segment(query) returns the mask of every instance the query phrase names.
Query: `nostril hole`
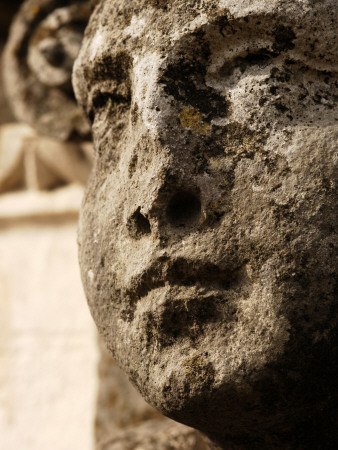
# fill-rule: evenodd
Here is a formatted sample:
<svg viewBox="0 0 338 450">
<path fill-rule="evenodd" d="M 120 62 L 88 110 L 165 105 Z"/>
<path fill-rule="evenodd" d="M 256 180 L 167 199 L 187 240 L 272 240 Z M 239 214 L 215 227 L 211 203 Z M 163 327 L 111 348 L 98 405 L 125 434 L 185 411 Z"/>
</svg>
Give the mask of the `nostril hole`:
<svg viewBox="0 0 338 450">
<path fill-rule="evenodd" d="M 128 230 L 130 234 L 133 238 L 138 239 L 142 237 L 144 235 L 150 234 L 151 230 L 150 223 L 148 219 L 140 212 L 140 206 L 131 216 L 128 220 L 127 225 Z"/>
<path fill-rule="evenodd" d="M 201 214 L 201 202 L 197 196 L 188 192 L 182 191 L 175 194 L 171 199 L 168 206 L 167 211 L 167 218 L 170 224 L 176 227 L 187 227 L 192 226 L 199 222 Z"/>
</svg>

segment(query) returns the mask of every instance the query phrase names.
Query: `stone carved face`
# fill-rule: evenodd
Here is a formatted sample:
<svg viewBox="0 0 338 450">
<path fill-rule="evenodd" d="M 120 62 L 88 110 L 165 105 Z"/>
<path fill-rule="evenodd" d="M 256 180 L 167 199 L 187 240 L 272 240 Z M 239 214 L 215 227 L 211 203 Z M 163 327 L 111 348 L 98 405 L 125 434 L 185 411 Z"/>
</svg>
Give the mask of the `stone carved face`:
<svg viewBox="0 0 338 450">
<path fill-rule="evenodd" d="M 316 419 L 336 404 L 337 305 L 333 295 L 335 206 L 333 168 L 337 134 L 337 35 L 337 7 L 335 2 L 227 1 L 147 1 L 105 0 L 98 5 L 92 16 L 74 72 L 75 93 L 92 123 L 96 160 L 83 205 L 79 231 L 80 259 L 85 290 L 94 319 L 110 350 L 146 399 L 166 415 L 202 430 L 223 444 L 241 434 L 242 439 L 273 430 L 278 439 L 295 426 L 300 434 L 304 417 Z"/>
</svg>

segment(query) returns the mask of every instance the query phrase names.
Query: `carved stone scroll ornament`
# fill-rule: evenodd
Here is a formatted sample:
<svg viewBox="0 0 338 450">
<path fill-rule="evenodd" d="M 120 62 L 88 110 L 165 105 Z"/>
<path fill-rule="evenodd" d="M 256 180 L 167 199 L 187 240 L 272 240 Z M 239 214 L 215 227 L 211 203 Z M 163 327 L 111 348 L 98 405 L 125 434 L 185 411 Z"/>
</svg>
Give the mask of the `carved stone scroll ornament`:
<svg viewBox="0 0 338 450">
<path fill-rule="evenodd" d="M 39 132 L 61 140 L 67 140 L 87 137 L 90 131 L 88 123 L 76 103 L 71 84 L 71 78 L 73 63 L 79 51 L 85 27 L 90 15 L 91 9 L 90 0 L 26 0 L 23 4 L 12 25 L 8 42 L 5 50 L 4 63 L 4 78 L 7 97 L 17 118 L 29 124 Z"/>
<path fill-rule="evenodd" d="M 91 121 L 95 151 L 95 163 L 83 206 L 79 232 L 82 277 L 91 310 L 100 332 L 114 356 L 147 401 L 171 418 L 201 430 L 223 449 L 338 448 L 338 320 L 338 304 L 334 293 L 337 202 L 334 165 L 337 154 L 337 97 L 338 6 L 336 0 L 266 0 L 190 0 L 103 0 L 95 8 L 73 73 L 76 96 Z"/>
</svg>

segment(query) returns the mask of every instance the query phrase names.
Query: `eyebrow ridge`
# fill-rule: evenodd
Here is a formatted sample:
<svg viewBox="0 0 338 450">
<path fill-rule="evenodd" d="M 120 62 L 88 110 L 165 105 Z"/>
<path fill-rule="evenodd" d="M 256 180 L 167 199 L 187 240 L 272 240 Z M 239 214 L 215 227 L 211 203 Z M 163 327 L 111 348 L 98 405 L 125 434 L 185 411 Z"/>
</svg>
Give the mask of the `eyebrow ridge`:
<svg viewBox="0 0 338 450">
<path fill-rule="evenodd" d="M 87 79 L 91 79 L 93 78 L 97 81 L 113 80 L 119 83 L 124 82 L 129 79 L 129 72 L 131 68 L 131 58 L 126 51 L 123 50 L 115 54 L 106 53 L 98 58 L 94 58 L 94 60 L 89 64 L 84 64 L 84 72 Z"/>
</svg>

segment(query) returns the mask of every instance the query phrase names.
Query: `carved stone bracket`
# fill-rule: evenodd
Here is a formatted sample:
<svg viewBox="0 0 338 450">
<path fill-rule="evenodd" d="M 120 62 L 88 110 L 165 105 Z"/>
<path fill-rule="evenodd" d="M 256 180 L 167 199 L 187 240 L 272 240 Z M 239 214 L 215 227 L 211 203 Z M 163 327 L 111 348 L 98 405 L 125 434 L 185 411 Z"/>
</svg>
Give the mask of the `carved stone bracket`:
<svg viewBox="0 0 338 450">
<path fill-rule="evenodd" d="M 87 121 L 78 107 L 74 98 L 71 82 L 71 76 L 73 63 L 80 49 L 83 33 L 91 12 L 91 3 L 87 0 L 27 0 L 23 4 L 12 25 L 4 56 L 4 81 L 8 99 L 17 118 L 31 125 L 39 132 L 64 141 L 87 137 L 90 131 Z"/>
</svg>

